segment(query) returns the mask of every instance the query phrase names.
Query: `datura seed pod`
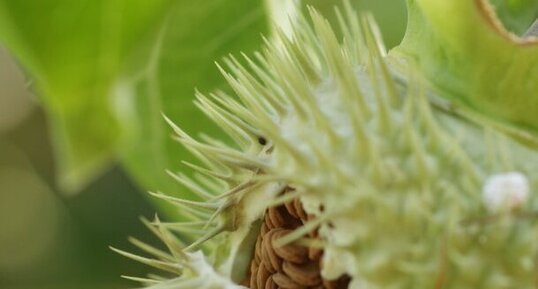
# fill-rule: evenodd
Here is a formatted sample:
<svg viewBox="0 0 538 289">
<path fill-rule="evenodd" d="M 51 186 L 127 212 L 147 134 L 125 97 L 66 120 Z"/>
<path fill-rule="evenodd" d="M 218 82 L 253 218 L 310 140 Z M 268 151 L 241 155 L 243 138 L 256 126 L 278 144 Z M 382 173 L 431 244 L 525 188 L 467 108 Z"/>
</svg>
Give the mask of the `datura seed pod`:
<svg viewBox="0 0 538 289">
<path fill-rule="evenodd" d="M 220 91 L 206 95 L 197 92 L 195 103 L 231 137 L 235 144 L 228 144 L 208 137 L 196 141 L 168 119 L 178 141 L 199 158 L 199 164 L 186 164 L 196 172 L 192 178 L 180 173 L 169 174 L 197 195 L 198 199 L 180 199 L 160 192 L 152 194 L 177 206 L 188 221 L 176 222 L 146 221 L 147 226 L 166 244 L 166 252 L 134 239 L 133 243 L 153 257 L 142 257 L 117 250 L 122 254 L 162 270 L 163 274 L 134 279 L 153 289 L 312 288 L 396 289 L 409 288 L 450 288 L 525 289 L 536 288 L 538 269 L 538 200 L 534 191 L 538 184 L 538 156 L 535 145 L 538 99 L 538 38 L 519 38 L 505 31 L 486 0 L 409 0 L 410 24 L 403 44 L 387 54 L 370 15 L 357 16 L 347 1 L 337 13 L 340 25 L 338 34 L 314 9 L 294 23 L 291 37 L 278 32 L 255 57 L 244 55 L 242 61 L 230 56 L 225 62 L 227 68 L 219 68 L 236 95 L 230 96 Z"/>
</svg>

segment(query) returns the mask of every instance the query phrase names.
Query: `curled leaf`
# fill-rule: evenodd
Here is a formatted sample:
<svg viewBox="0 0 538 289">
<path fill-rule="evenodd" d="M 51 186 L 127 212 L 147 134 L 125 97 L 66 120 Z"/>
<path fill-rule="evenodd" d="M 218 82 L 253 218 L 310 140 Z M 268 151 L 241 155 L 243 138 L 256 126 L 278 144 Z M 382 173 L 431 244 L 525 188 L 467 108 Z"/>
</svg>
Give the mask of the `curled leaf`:
<svg viewBox="0 0 538 289">
<path fill-rule="evenodd" d="M 418 0 L 408 0 L 409 24 L 403 43 L 394 51 L 393 55 L 405 56 L 416 61 L 420 70 L 433 85 L 440 96 L 449 100 L 452 109 L 470 114 L 482 120 L 494 124 L 515 135 L 535 144 L 538 136 L 538 64 L 538 37 L 521 37 L 508 30 L 496 14 L 508 14 L 497 2 L 493 3 L 488 0 L 442 0 L 438 1 Z M 536 11 L 534 1 L 519 1 L 521 6 Z M 518 24 L 526 23 L 527 28 L 532 22 L 523 17 Z"/>
</svg>

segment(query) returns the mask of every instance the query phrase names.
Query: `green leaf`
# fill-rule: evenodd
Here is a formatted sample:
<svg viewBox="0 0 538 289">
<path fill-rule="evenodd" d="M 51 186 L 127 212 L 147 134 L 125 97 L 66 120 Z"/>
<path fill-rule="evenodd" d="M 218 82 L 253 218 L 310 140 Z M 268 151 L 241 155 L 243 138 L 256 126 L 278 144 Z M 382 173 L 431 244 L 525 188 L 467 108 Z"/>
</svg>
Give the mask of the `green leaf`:
<svg viewBox="0 0 538 289">
<path fill-rule="evenodd" d="M 392 54 L 398 57 L 402 56 L 413 60 L 436 90 L 437 94 L 449 100 L 452 109 L 495 126 L 530 144 L 538 146 L 538 70 L 538 38 L 522 38 L 512 33 L 499 21 L 489 0 L 408 0 L 409 16 L 409 25 L 403 43 Z M 536 5 L 536 1 L 519 1 L 521 8 L 533 10 Z M 520 27 L 529 26 L 533 21 L 524 17 L 520 19 L 513 19 Z M 497 6 L 498 12 L 502 14 L 502 6 Z"/>
<path fill-rule="evenodd" d="M 59 165 L 60 183 L 65 189 L 72 191 L 78 190 L 103 170 L 118 153 L 132 175 L 147 189 L 173 192 L 184 191 L 165 173 L 166 169 L 179 169 L 181 160 L 193 160 L 171 137 L 170 130 L 162 118 L 162 112 L 179 123 L 188 131 L 195 134 L 202 131 L 212 134 L 217 133 L 192 103 L 195 86 L 206 92 L 221 87 L 222 79 L 213 63 L 229 53 L 258 49 L 267 26 L 263 1 L 231 1 L 223 0 L 194 3 L 184 0 L 153 0 L 72 1 L 66 0 L 17 1 L 0 0 L 0 40 L 16 54 L 35 79 L 41 98 L 50 118 Z"/>
<path fill-rule="evenodd" d="M 60 183 L 67 191 L 76 191 L 93 178 L 107 166 L 118 148 L 123 136 L 111 96 L 111 88 L 116 76 L 125 64 L 126 59 L 146 38 L 152 30 L 153 24 L 160 20 L 171 2 L 167 0 L 47 0 L 25 1 L 0 0 L 0 41 L 16 55 L 34 78 L 42 101 L 50 118 L 59 168 Z"/>
<path fill-rule="evenodd" d="M 122 122 L 128 132 L 128 145 L 123 154 L 123 161 L 130 172 L 145 188 L 166 193 L 188 195 L 188 191 L 166 174 L 165 170 L 186 171 L 186 167 L 181 164 L 182 160 L 192 161 L 193 157 L 178 143 L 171 138 L 171 128 L 163 121 L 162 112 L 188 132 L 196 136 L 202 132 L 212 136 L 217 136 L 221 134 L 193 104 L 195 88 L 203 92 L 211 92 L 216 89 L 225 89 L 223 78 L 216 68 L 215 61 L 221 61 L 223 57 L 230 53 L 237 55 L 242 51 L 248 53 L 260 48 L 262 33 L 266 33 L 267 23 L 263 1 L 259 0 L 207 1 L 200 1 L 193 5 L 192 1 L 182 0 L 171 10 L 165 23 L 156 37 L 147 59 L 143 57 L 139 71 L 125 75 L 118 84 L 117 96 L 124 109 Z"/>
</svg>

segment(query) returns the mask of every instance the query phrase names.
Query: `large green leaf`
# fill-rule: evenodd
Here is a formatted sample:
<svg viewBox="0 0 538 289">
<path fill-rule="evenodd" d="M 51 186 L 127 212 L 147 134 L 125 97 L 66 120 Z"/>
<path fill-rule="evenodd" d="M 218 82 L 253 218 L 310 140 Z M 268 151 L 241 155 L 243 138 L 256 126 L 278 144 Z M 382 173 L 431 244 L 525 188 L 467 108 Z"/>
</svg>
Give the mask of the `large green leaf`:
<svg viewBox="0 0 538 289">
<path fill-rule="evenodd" d="M 187 190 L 180 187 L 171 177 L 166 174 L 165 170 L 185 170 L 181 160 L 192 160 L 192 156 L 171 138 L 171 128 L 163 121 L 162 112 L 188 132 L 196 136 L 200 131 L 214 136 L 219 134 L 201 112 L 196 109 L 193 103 L 195 88 L 207 93 L 219 88 L 226 89 L 223 80 L 214 63 L 230 53 L 237 55 L 242 51 L 247 53 L 260 48 L 261 34 L 266 32 L 267 23 L 263 1 L 259 0 L 209 1 L 198 1 L 195 6 L 192 1 L 181 0 L 170 12 L 164 25 L 156 36 L 148 58 L 141 58 L 140 69 L 124 76 L 118 83 L 117 94 L 123 109 L 123 123 L 129 134 L 129 144 L 123 154 L 123 160 L 131 174 L 140 182 L 142 186 L 151 190 L 159 190 L 172 194 L 176 193 L 187 194 Z"/>
<path fill-rule="evenodd" d="M 108 165 L 123 136 L 115 111 L 110 89 L 115 77 L 123 67 L 127 58 L 143 41 L 152 30 L 153 24 L 161 20 L 164 13 L 172 2 L 168 0 L 47 0 L 25 1 L 0 0 L 0 41 L 10 49 L 21 61 L 35 80 L 43 103 L 50 117 L 60 173 L 60 183 L 67 190 L 77 190 Z"/>
<path fill-rule="evenodd" d="M 538 72 L 538 38 L 520 38 L 512 32 L 526 30 L 538 15 L 536 1 L 466 0 L 408 0 L 410 22 L 403 43 L 394 51 L 393 56 L 412 59 L 433 86 L 438 95 L 445 98 L 444 103 L 448 102 L 451 110 L 467 114 L 498 127 L 531 145 L 538 146 Z M 527 11 L 533 17 L 508 17 L 516 8 Z M 511 21 L 511 28 L 505 25 L 498 19 L 497 14 L 505 15 L 504 21 Z"/>
<path fill-rule="evenodd" d="M 142 0 L 82 1 L 57 0 L 19 1 L 0 0 L 0 40 L 15 53 L 36 80 L 40 95 L 51 121 L 60 172 L 60 182 L 66 190 L 78 190 L 107 166 L 119 151 L 128 169 L 145 188 L 155 190 L 178 191 L 174 181 L 165 174 L 165 169 L 177 169 L 181 160 L 190 158 L 179 145 L 171 140 L 168 128 L 160 115 L 164 113 L 191 132 L 208 131 L 209 122 L 197 111 L 192 103 L 195 86 L 207 92 L 217 88 L 223 83 L 213 63 L 230 52 L 249 51 L 259 47 L 262 33 L 266 32 L 266 21 L 263 1 L 238 1 L 220 0 L 195 3 L 183 0 L 166 0 L 146 1 Z"/>
</svg>

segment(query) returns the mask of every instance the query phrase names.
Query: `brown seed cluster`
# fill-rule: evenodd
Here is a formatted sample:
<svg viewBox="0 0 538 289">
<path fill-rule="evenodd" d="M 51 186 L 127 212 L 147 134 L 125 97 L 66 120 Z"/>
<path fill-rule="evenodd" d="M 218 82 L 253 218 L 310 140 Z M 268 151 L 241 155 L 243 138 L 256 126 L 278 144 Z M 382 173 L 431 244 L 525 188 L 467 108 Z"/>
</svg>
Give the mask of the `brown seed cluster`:
<svg viewBox="0 0 538 289">
<path fill-rule="evenodd" d="M 251 262 L 249 277 L 244 284 L 252 289 L 348 289 L 349 277 L 343 277 L 338 280 L 332 281 L 324 280 L 320 275 L 320 268 L 323 251 L 312 247 L 308 248 L 294 243 L 279 247 L 273 246 L 274 242 L 302 225 L 313 217 L 306 214 L 299 200 L 295 199 L 283 205 L 267 209 L 260 232 L 256 242 L 254 258 Z M 317 229 L 309 233 L 311 238 L 318 238 Z"/>
</svg>

